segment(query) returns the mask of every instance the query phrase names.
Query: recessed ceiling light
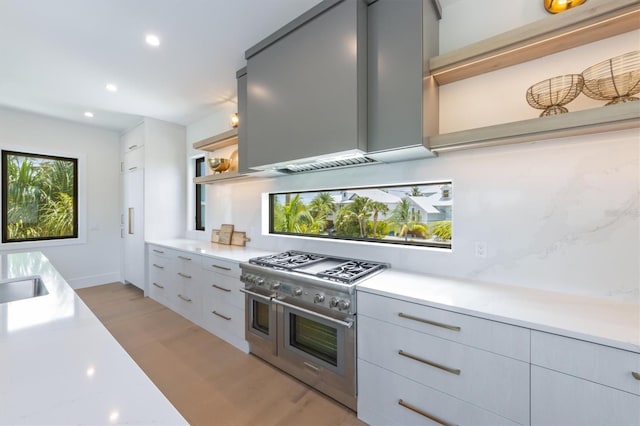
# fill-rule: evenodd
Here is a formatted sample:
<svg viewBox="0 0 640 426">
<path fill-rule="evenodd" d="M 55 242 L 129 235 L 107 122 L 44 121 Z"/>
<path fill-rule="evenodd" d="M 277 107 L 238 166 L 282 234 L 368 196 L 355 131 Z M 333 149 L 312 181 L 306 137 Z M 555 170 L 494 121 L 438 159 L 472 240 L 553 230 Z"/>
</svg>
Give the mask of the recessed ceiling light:
<svg viewBox="0 0 640 426">
<path fill-rule="evenodd" d="M 85 117 L 89 118 L 93 118 L 94 116 L 94 114 L 92 112 L 88 111 L 87 110 L 84 114 Z"/>
<path fill-rule="evenodd" d="M 150 45 L 150 46 L 157 47 L 160 45 L 160 40 L 156 35 L 152 34 L 147 34 L 145 38 L 146 43 Z"/>
<path fill-rule="evenodd" d="M 118 89 L 116 85 L 111 83 L 110 83 L 105 86 L 105 89 L 111 92 L 116 92 Z"/>
</svg>

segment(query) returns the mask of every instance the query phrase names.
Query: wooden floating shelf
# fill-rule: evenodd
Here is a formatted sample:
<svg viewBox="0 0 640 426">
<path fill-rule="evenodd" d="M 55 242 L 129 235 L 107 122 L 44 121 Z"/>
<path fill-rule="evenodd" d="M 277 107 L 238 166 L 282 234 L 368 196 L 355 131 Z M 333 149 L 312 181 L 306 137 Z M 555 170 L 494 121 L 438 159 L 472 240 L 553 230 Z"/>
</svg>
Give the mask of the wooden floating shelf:
<svg viewBox="0 0 640 426">
<path fill-rule="evenodd" d="M 193 178 L 193 182 L 196 184 L 207 184 L 214 183 L 230 179 L 248 178 L 248 175 L 241 174 L 236 171 L 231 172 L 226 172 Z"/>
<path fill-rule="evenodd" d="M 432 151 L 441 152 L 532 141 L 604 132 L 634 128 L 640 128 L 640 101 L 601 107 L 552 116 L 536 118 L 438 135 L 429 138 L 429 147 Z"/>
<path fill-rule="evenodd" d="M 238 132 L 237 128 L 235 128 L 230 130 L 194 143 L 192 145 L 194 149 L 207 151 L 210 152 L 214 151 L 233 145 L 237 145 L 238 141 Z"/>
<path fill-rule="evenodd" d="M 565 12 L 545 18 L 518 28 L 430 59 L 429 63 L 430 73 L 439 85 L 446 84 L 528 61 L 592 42 L 634 30 L 640 29 L 640 0 L 603 0 L 589 2 Z"/>
</svg>

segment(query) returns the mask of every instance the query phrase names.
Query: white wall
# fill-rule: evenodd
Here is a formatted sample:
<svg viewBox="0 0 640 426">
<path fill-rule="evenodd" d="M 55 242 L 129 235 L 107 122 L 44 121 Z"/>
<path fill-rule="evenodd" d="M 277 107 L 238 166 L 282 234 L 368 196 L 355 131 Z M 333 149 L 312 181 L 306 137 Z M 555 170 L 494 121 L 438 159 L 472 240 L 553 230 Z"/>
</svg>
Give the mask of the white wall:
<svg viewBox="0 0 640 426">
<path fill-rule="evenodd" d="M 120 280 L 119 196 L 119 156 L 118 133 L 22 112 L 0 108 L 0 148 L 9 147 L 34 151 L 61 152 L 80 155 L 86 159 L 87 217 L 86 243 L 42 248 L 41 250 L 51 261 L 72 287 L 77 288 Z"/>
<path fill-rule="evenodd" d="M 636 302 L 640 301 L 640 234 L 639 215 L 640 173 L 640 130 L 625 131 L 449 153 L 436 158 L 401 163 L 369 166 L 268 179 L 261 179 L 209 185 L 207 193 L 208 207 L 207 223 L 214 226 L 232 222 L 237 229 L 247 231 L 251 246 L 275 251 L 298 249 L 389 262 L 393 267 L 433 274 Z M 453 180 L 453 252 L 414 248 L 403 248 L 361 243 L 335 242 L 261 235 L 262 214 L 261 197 L 262 192 L 328 188 L 443 180 Z M 476 258 L 475 242 L 486 242 L 488 251 L 487 258 Z"/>
</svg>

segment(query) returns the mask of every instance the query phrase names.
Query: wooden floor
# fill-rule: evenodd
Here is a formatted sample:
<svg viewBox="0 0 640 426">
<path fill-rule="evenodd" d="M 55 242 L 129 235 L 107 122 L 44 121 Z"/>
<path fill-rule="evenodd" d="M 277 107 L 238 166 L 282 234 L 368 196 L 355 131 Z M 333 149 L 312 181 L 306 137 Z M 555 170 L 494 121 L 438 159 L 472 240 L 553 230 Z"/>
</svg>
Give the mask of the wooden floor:
<svg viewBox="0 0 640 426">
<path fill-rule="evenodd" d="M 191 425 L 343 425 L 363 425 L 351 410 L 326 397 L 252 355 L 245 354 L 164 306 L 144 296 L 140 290 L 130 285 L 113 283 L 77 290 L 78 294 L 116 339 Z"/>
</svg>

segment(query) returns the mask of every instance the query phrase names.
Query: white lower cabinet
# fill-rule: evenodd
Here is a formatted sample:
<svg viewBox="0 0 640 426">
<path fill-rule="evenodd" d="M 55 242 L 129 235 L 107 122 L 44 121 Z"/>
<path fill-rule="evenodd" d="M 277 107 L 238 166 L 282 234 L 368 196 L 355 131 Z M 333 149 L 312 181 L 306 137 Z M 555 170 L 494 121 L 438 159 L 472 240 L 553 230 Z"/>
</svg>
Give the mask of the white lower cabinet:
<svg viewBox="0 0 640 426">
<path fill-rule="evenodd" d="M 469 403 L 436 390 L 431 387 L 420 384 L 410 379 L 360 359 L 358 363 L 358 418 L 373 426 L 380 425 L 396 425 L 400 426 L 423 425 L 427 426 L 438 425 L 485 425 L 489 426 L 510 425 L 519 424 Z"/>
<path fill-rule="evenodd" d="M 529 424 L 529 405 L 530 395 L 528 351 L 530 330 L 425 306 L 358 291 L 358 417 L 372 425 L 399 424 L 453 424 L 460 425 Z M 504 348 L 504 353 L 490 351 L 485 348 L 497 350 Z M 524 360 L 508 357 L 515 354 Z M 505 330 L 502 334 L 492 332 L 496 330 Z M 468 343 L 480 342 L 476 347 Z"/>
<path fill-rule="evenodd" d="M 245 352 L 249 351 L 248 344 L 244 337 L 244 296 L 241 292 L 240 270 L 238 262 L 218 259 L 150 244 L 147 250 L 147 269 L 148 273 L 147 294 L 152 298 Z"/>
<path fill-rule="evenodd" d="M 640 353 L 633 352 L 548 333 L 532 331 L 531 376 L 532 390 L 531 407 L 532 413 L 531 420 L 533 425 L 607 425 L 612 426 L 627 425 L 640 426 Z"/>
</svg>

